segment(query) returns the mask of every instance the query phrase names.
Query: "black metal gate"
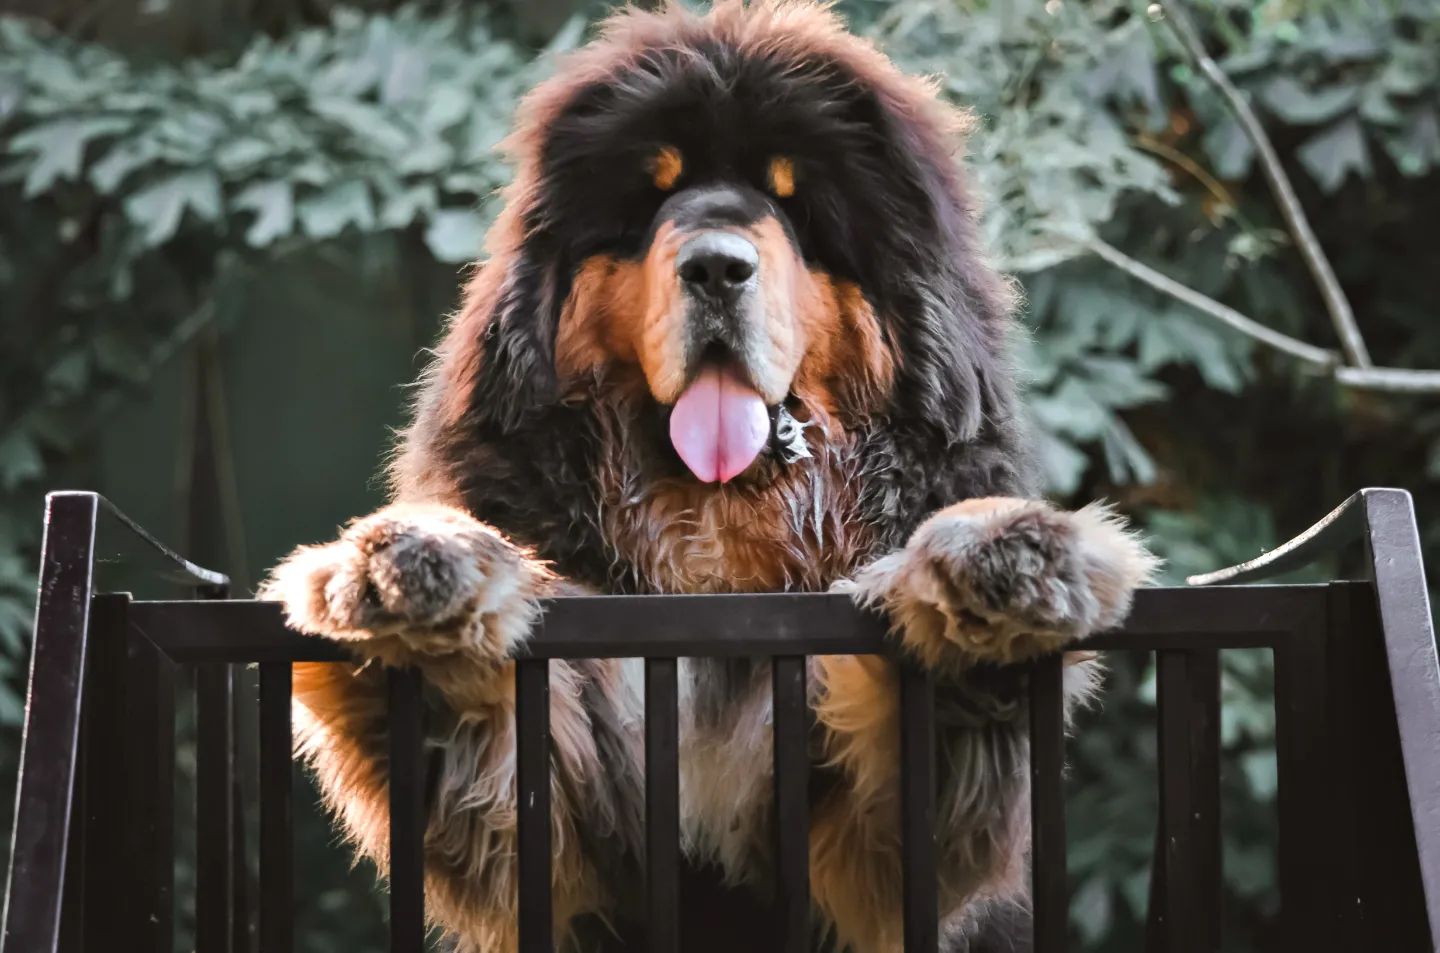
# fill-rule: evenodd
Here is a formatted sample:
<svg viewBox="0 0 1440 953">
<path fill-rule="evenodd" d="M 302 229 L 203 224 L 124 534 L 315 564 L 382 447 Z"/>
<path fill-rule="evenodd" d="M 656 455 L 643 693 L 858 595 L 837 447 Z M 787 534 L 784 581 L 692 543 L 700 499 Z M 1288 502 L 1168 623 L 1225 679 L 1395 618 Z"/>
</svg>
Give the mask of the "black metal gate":
<svg viewBox="0 0 1440 953">
<path fill-rule="evenodd" d="M 348 659 L 340 646 L 286 630 L 277 604 L 225 600 L 225 579 L 171 554 L 92 492 L 50 496 L 3 940 L 4 953 L 115 949 L 171 953 L 174 940 L 174 737 L 177 666 L 193 666 L 197 716 L 197 949 L 199 953 L 292 952 L 290 663 Z M 1307 533 L 1261 560 L 1202 580 L 1207 587 L 1143 590 L 1125 626 L 1086 641 L 1086 648 L 1157 653 L 1160 816 L 1146 947 L 1176 953 L 1220 949 L 1219 650 L 1256 647 L 1274 652 L 1279 784 L 1279 879 L 1286 950 L 1440 950 L 1440 676 L 1411 502 L 1401 490 L 1369 490 L 1358 494 Z M 777 951 L 808 951 L 809 925 L 806 656 L 832 654 L 894 654 L 881 622 L 834 594 L 742 596 L 585 597 L 552 600 L 524 658 L 517 661 L 520 944 L 525 953 L 552 949 L 548 667 L 551 658 L 645 658 L 648 945 L 656 953 L 679 950 L 678 657 L 769 657 L 773 673 Z M 1067 918 L 1061 667 L 1058 655 L 1033 664 L 1030 676 L 1034 947 L 1039 953 L 1065 950 Z M 905 943 L 910 953 L 936 950 L 934 687 L 924 671 L 899 659 Z M 391 951 L 424 950 L 422 708 L 416 672 L 390 673 Z M 162 552 L 201 586 L 203 599 L 158 603 L 93 592 L 97 526 L 108 514 Z M 1314 585 L 1232 585 L 1293 567 L 1357 538 L 1365 543 L 1370 579 Z M 238 776 L 258 772 L 260 877 L 254 884 L 242 859 Z M 258 705 L 259 766 L 236 755 L 236 704 Z M 237 697 L 235 666 L 259 664 L 258 698 Z"/>
</svg>

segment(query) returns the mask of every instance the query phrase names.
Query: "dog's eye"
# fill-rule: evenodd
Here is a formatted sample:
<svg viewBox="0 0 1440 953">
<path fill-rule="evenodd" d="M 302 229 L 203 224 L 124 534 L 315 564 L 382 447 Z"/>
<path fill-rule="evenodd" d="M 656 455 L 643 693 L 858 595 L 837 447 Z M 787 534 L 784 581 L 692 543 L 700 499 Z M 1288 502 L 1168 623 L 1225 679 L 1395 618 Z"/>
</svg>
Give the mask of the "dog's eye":
<svg viewBox="0 0 1440 953">
<path fill-rule="evenodd" d="M 771 158 L 767 170 L 767 178 L 770 191 L 778 198 L 788 198 L 794 195 L 795 189 L 795 170 L 793 160 L 785 155 Z"/>
<path fill-rule="evenodd" d="M 647 167 L 651 174 L 655 187 L 663 191 L 669 191 L 674 188 L 683 171 L 683 158 L 679 150 L 672 146 L 663 146 L 649 160 Z"/>
</svg>

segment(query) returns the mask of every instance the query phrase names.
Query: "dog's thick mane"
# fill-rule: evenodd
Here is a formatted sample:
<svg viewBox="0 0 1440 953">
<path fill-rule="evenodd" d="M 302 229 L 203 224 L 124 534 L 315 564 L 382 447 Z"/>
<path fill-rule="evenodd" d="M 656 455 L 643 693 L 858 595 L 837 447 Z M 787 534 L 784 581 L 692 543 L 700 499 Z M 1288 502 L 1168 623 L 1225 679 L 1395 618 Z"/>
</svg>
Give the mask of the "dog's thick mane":
<svg viewBox="0 0 1440 953">
<path fill-rule="evenodd" d="M 685 589 L 688 582 L 661 573 L 677 550 L 666 541 L 716 522 L 716 506 L 762 528 L 725 555 L 734 577 L 747 574 L 742 553 L 771 547 L 777 556 L 754 562 L 751 588 L 821 588 L 876 550 L 899 544 L 921 516 L 958 499 L 1028 490 L 1019 444 L 1012 372 L 1006 357 L 1012 294 L 979 251 L 974 206 L 955 158 L 970 117 L 938 100 L 932 84 L 901 74 L 872 45 L 849 34 L 834 12 L 810 4 L 721 2 L 703 17 L 672 3 L 659 11 L 625 10 L 607 21 L 598 40 L 571 56 L 523 102 L 507 148 L 516 172 L 487 241 L 488 260 L 474 275 L 420 391 L 413 421 L 391 471 L 397 498 L 454 502 L 534 548 L 572 579 L 613 591 Z M 771 134 L 729 125 L 743 104 L 758 109 L 830 162 L 793 216 L 812 267 L 859 288 L 878 322 L 884 357 L 892 369 L 889 390 L 874 406 L 842 402 L 832 422 L 806 430 L 814 463 L 759 487 L 722 487 L 698 508 L 674 491 L 673 464 L 648 450 L 660 422 L 638 409 L 635 382 L 619 374 L 578 381 L 559 379 L 555 351 L 558 325 L 579 264 L 605 242 L 628 216 L 647 220 L 653 209 L 631 212 L 620 192 L 606 187 L 613 168 L 638 163 L 656 121 L 678 122 L 709 150 L 745 162 L 739 138 Z"/>
</svg>

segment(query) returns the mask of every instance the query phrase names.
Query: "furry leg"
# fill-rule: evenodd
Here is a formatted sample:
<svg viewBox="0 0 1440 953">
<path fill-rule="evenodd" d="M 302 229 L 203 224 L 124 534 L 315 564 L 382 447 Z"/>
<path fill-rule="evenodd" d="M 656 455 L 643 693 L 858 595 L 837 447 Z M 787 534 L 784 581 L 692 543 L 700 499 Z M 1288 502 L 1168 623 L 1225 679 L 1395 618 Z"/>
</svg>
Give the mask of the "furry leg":
<svg viewBox="0 0 1440 953">
<path fill-rule="evenodd" d="M 811 871 L 815 902 L 835 928 L 837 939 L 859 953 L 897 953 L 901 950 L 900 801 L 898 680 L 892 662 L 877 656 L 829 656 L 813 660 L 817 684 L 816 715 L 824 730 L 825 755 L 840 770 L 841 782 L 816 808 L 811 835 Z M 987 666 L 945 683 L 937 697 L 937 740 L 941 792 L 936 806 L 942 918 L 951 937 L 971 934 L 981 926 L 993 908 L 1023 905 L 1026 884 L 1024 859 L 1028 840 L 1028 739 L 1022 671 Z"/>
<path fill-rule="evenodd" d="M 1074 512 L 1061 511 L 1044 502 L 1007 498 L 969 499 L 939 511 L 918 528 L 904 549 L 874 561 L 845 586 L 862 605 L 886 610 L 903 645 L 921 661 L 940 672 L 960 673 L 978 663 L 1014 663 L 1059 649 L 1094 632 L 1118 624 L 1128 612 L 1133 593 L 1152 576 L 1159 563 L 1125 527 L 1123 520 L 1105 507 L 1093 505 Z"/>
<path fill-rule="evenodd" d="M 942 684 L 936 706 L 941 783 L 937 822 L 943 917 L 951 943 L 967 944 L 993 919 L 1022 908 L 1026 899 L 1025 857 L 1028 847 L 1028 743 L 1025 671 L 1012 663 L 1054 650 L 1123 618 L 1133 592 L 1154 570 L 1155 561 L 1110 512 L 1096 506 L 1068 514 L 1041 503 L 1010 499 L 985 499 L 956 504 L 926 521 L 903 550 L 881 558 L 837 589 L 852 592 L 861 604 L 887 610 L 905 647 L 936 672 Z M 817 718 L 825 728 L 826 756 L 843 771 L 844 783 L 817 809 L 811 842 L 815 901 L 834 924 L 839 939 L 861 953 L 888 953 L 901 949 L 899 853 L 898 683 L 889 660 L 873 657 L 816 658 Z M 1069 653 L 1065 674 L 1067 711 L 1094 688 L 1100 670 L 1090 654 Z"/>
<path fill-rule="evenodd" d="M 435 751 L 425 849 L 428 910 L 455 941 L 458 953 L 490 953 L 516 949 L 514 665 L 507 659 L 526 636 L 538 613 L 537 599 L 558 584 L 548 569 L 492 530 L 458 510 L 433 505 L 397 505 L 355 522 L 333 544 L 299 549 L 276 568 L 263 590 L 264 597 L 282 601 L 293 628 L 352 643 L 362 665 L 310 664 L 296 666 L 294 696 L 297 752 L 314 772 L 327 802 L 358 849 L 385 870 L 388 862 L 388 807 L 385 755 L 385 679 L 380 664 L 417 666 L 439 699 L 426 732 Z M 606 900 L 593 853 L 583 849 L 581 833 L 615 831 L 616 841 L 637 840 L 639 823 L 624 812 L 638 802 L 638 753 L 626 741 L 625 721 L 635 710 L 612 663 L 555 663 L 551 668 L 556 935 L 563 938 L 574 915 L 599 910 Z"/>
</svg>

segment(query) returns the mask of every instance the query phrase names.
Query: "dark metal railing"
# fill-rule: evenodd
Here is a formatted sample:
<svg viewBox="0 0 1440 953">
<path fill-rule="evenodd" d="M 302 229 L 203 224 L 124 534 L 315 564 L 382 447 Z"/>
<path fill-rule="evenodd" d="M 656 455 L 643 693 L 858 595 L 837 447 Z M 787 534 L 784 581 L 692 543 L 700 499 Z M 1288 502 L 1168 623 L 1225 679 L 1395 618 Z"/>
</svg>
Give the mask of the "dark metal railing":
<svg viewBox="0 0 1440 953">
<path fill-rule="evenodd" d="M 108 504 L 92 493 L 60 493 L 49 504 L 3 942 L 6 953 L 118 948 L 169 953 L 174 942 L 174 729 L 179 670 L 193 668 L 198 729 L 196 939 L 198 953 L 290 953 L 294 948 L 289 694 L 291 662 L 349 659 L 342 646 L 288 631 L 275 604 L 222 600 L 224 577 L 182 563 L 211 598 L 168 602 L 94 593 L 95 529 Z M 1410 498 L 1397 490 L 1359 493 L 1298 544 L 1225 575 L 1225 582 L 1295 565 L 1352 538 L 1366 541 L 1369 581 L 1144 590 L 1124 626 L 1086 641 L 1087 649 L 1156 652 L 1158 673 L 1159 815 L 1147 949 L 1177 952 L 1219 950 L 1221 920 L 1219 650 L 1269 648 L 1275 656 L 1281 915 L 1287 949 L 1436 949 L 1440 947 L 1440 681 Z M 810 947 L 807 655 L 893 653 L 882 620 L 858 611 L 839 594 L 745 596 L 583 597 L 551 600 L 516 670 L 520 945 L 523 952 L 552 950 L 548 668 L 552 659 L 642 657 L 645 661 L 647 948 L 658 953 L 680 948 L 677 661 L 678 657 L 769 657 L 773 669 L 776 950 L 799 953 Z M 906 951 L 935 951 L 939 944 L 935 841 L 935 687 L 924 669 L 897 658 L 900 672 L 903 922 Z M 1033 948 L 1039 953 L 1064 951 L 1067 940 L 1062 672 L 1059 656 L 1033 663 L 1030 676 Z M 417 673 L 396 670 L 389 679 L 391 951 L 417 953 L 425 947 L 423 872 L 425 816 L 421 686 Z M 237 756 L 235 718 L 255 710 L 235 695 L 234 665 L 259 664 L 258 882 L 246 865 L 238 776 L 253 767 Z"/>
</svg>

